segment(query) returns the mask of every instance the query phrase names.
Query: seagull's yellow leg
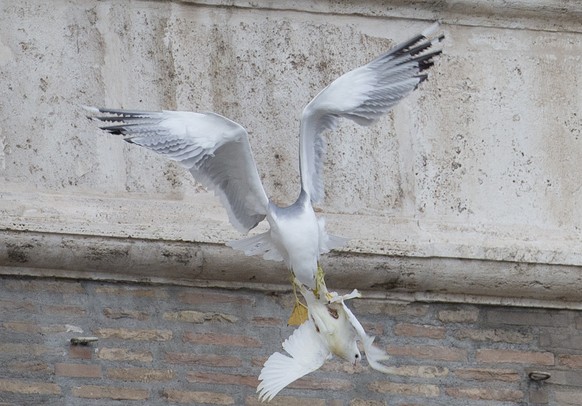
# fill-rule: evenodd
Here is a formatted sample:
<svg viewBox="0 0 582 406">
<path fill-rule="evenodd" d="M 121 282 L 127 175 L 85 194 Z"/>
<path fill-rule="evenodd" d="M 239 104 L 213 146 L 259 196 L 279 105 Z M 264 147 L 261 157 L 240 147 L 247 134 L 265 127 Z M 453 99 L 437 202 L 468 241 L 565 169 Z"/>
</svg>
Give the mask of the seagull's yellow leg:
<svg viewBox="0 0 582 406">
<path fill-rule="evenodd" d="M 319 262 L 318 261 L 317 267 L 318 265 L 315 281 L 316 286 L 315 287 L 314 293 L 317 298 L 319 298 L 321 293 L 325 294 L 327 300 L 331 300 L 332 297 L 328 291 L 325 282 L 325 274 Z"/>
<path fill-rule="evenodd" d="M 299 298 L 297 294 L 297 287 L 298 287 L 297 283 L 298 283 L 296 279 L 293 274 L 292 278 L 292 282 L 293 291 L 295 299 L 295 303 L 307 309 L 307 306 L 302 303 Z"/>
<path fill-rule="evenodd" d="M 308 313 L 307 306 L 302 303 L 299 298 L 297 294 L 297 285 L 295 277 L 292 272 L 291 277 L 291 283 L 293 288 L 293 292 L 295 299 L 294 307 L 290 316 L 287 323 L 289 325 L 297 325 L 297 326 L 302 324 L 306 321 L 308 317 Z"/>
</svg>

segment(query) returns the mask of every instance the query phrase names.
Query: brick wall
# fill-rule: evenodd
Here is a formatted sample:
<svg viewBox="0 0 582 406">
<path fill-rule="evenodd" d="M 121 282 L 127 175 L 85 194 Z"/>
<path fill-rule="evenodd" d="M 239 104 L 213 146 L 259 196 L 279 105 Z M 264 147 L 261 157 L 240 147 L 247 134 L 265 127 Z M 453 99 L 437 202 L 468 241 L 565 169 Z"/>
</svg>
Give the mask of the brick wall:
<svg viewBox="0 0 582 406">
<path fill-rule="evenodd" d="M 158 286 L 13 278 L 5 277 L 0 282 L 0 405 L 121 405 L 134 404 L 165 405 L 172 404 L 257 405 L 255 388 L 262 363 L 293 330 L 285 326 L 291 303 L 291 295 L 244 290 L 233 291 L 162 285 Z M 277 405 L 365 406 L 386 405 L 582 405 L 582 312 L 485 306 L 416 303 L 403 305 L 377 300 L 362 299 L 353 302 L 352 307 L 370 332 L 379 336 L 378 341 L 391 355 L 392 374 L 385 375 L 369 369 L 366 364 L 355 366 L 336 360 L 329 362 L 319 371 L 293 384 L 271 403 Z M 98 342 L 88 347 L 69 345 L 73 336 L 98 336 Z M 534 371 L 550 373 L 550 379 L 541 384 L 530 380 L 528 374 Z"/>
</svg>

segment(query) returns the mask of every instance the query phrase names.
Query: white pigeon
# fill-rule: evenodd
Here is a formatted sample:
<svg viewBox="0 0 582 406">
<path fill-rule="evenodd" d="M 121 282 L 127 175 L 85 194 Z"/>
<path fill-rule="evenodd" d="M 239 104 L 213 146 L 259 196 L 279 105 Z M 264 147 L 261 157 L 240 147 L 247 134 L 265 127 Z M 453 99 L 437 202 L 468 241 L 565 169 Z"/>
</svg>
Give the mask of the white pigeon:
<svg viewBox="0 0 582 406">
<path fill-rule="evenodd" d="M 231 224 L 245 234 L 266 218 L 271 228 L 265 233 L 228 243 L 232 248 L 242 250 L 248 255 L 261 255 L 267 260 L 283 261 L 301 283 L 313 289 L 315 285 L 315 276 L 320 255 L 344 244 L 346 240 L 326 234 L 323 220 L 316 217 L 312 205 L 324 198 L 323 177 L 323 163 L 325 144 L 323 133 L 327 130 L 334 130 L 339 118 L 346 118 L 365 126 L 372 124 L 427 78 L 426 70 L 433 65 L 433 60 L 442 50 L 428 50 L 444 38 L 427 39 L 440 27 L 435 22 L 428 29 L 392 49 L 367 64 L 341 76 L 319 93 L 303 110 L 300 126 L 300 148 L 299 152 L 301 188 L 297 201 L 288 207 L 280 207 L 269 200 L 261 183 L 251 151 L 246 130 L 240 125 L 218 114 L 177 111 L 148 112 L 88 107 L 94 114 L 104 113 L 93 118 L 110 124 L 100 127 L 110 133 L 124 135 L 125 141 L 142 146 L 179 162 L 190 171 L 194 178 L 217 195 L 226 208 Z"/>
<path fill-rule="evenodd" d="M 259 376 L 260 383 L 257 389 L 261 401 L 269 401 L 288 385 L 301 377 L 318 369 L 334 355 L 354 364 L 362 358 L 357 345 L 358 339 L 362 342 L 369 365 L 374 369 L 387 373 L 389 368 L 379 362 L 387 360 L 389 356 L 383 351 L 373 345 L 374 338 L 367 335 L 361 324 L 345 304 L 345 300 L 360 297 L 359 291 L 355 290 L 349 294 L 341 296 L 336 293 L 322 292 L 319 299 L 311 290 L 302 288 L 301 292 L 306 299 L 308 311 L 308 319 L 294 331 L 292 335 L 282 343 L 283 348 L 290 356 L 276 352 L 267 359 Z"/>
</svg>

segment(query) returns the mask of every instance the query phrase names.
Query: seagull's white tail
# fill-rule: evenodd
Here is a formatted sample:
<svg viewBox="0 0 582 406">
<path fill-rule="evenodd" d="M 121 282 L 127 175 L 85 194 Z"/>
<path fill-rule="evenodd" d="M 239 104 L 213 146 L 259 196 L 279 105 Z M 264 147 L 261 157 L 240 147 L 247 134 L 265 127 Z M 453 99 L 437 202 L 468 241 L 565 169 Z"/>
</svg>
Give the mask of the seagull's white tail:
<svg viewBox="0 0 582 406">
<path fill-rule="evenodd" d="M 325 230 L 325 220 L 322 216 L 318 218 L 319 234 L 320 243 L 319 246 L 319 250 L 321 254 L 326 253 L 332 250 L 332 249 L 339 248 L 345 245 L 350 240 L 346 238 L 328 234 Z"/>
<path fill-rule="evenodd" d="M 248 256 L 262 256 L 265 260 L 279 261 L 283 261 L 283 258 L 273 243 L 269 232 L 265 232 L 257 235 L 237 240 L 227 242 L 226 245 L 236 250 L 243 251 Z"/>
</svg>

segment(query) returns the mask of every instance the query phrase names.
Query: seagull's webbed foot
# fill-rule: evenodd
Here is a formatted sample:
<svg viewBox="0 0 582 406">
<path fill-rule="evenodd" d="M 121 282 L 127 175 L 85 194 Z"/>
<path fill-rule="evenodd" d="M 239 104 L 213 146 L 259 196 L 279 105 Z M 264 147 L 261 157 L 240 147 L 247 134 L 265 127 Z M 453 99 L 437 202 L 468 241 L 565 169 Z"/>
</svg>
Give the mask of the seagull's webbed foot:
<svg viewBox="0 0 582 406">
<path fill-rule="evenodd" d="M 297 293 L 297 288 L 301 289 L 301 284 L 293 273 L 291 276 L 291 284 L 292 284 L 295 301 L 293 309 L 287 323 L 289 325 L 300 325 L 304 323 L 307 319 L 308 315 L 308 309 L 306 305 L 301 302 Z"/>
</svg>

